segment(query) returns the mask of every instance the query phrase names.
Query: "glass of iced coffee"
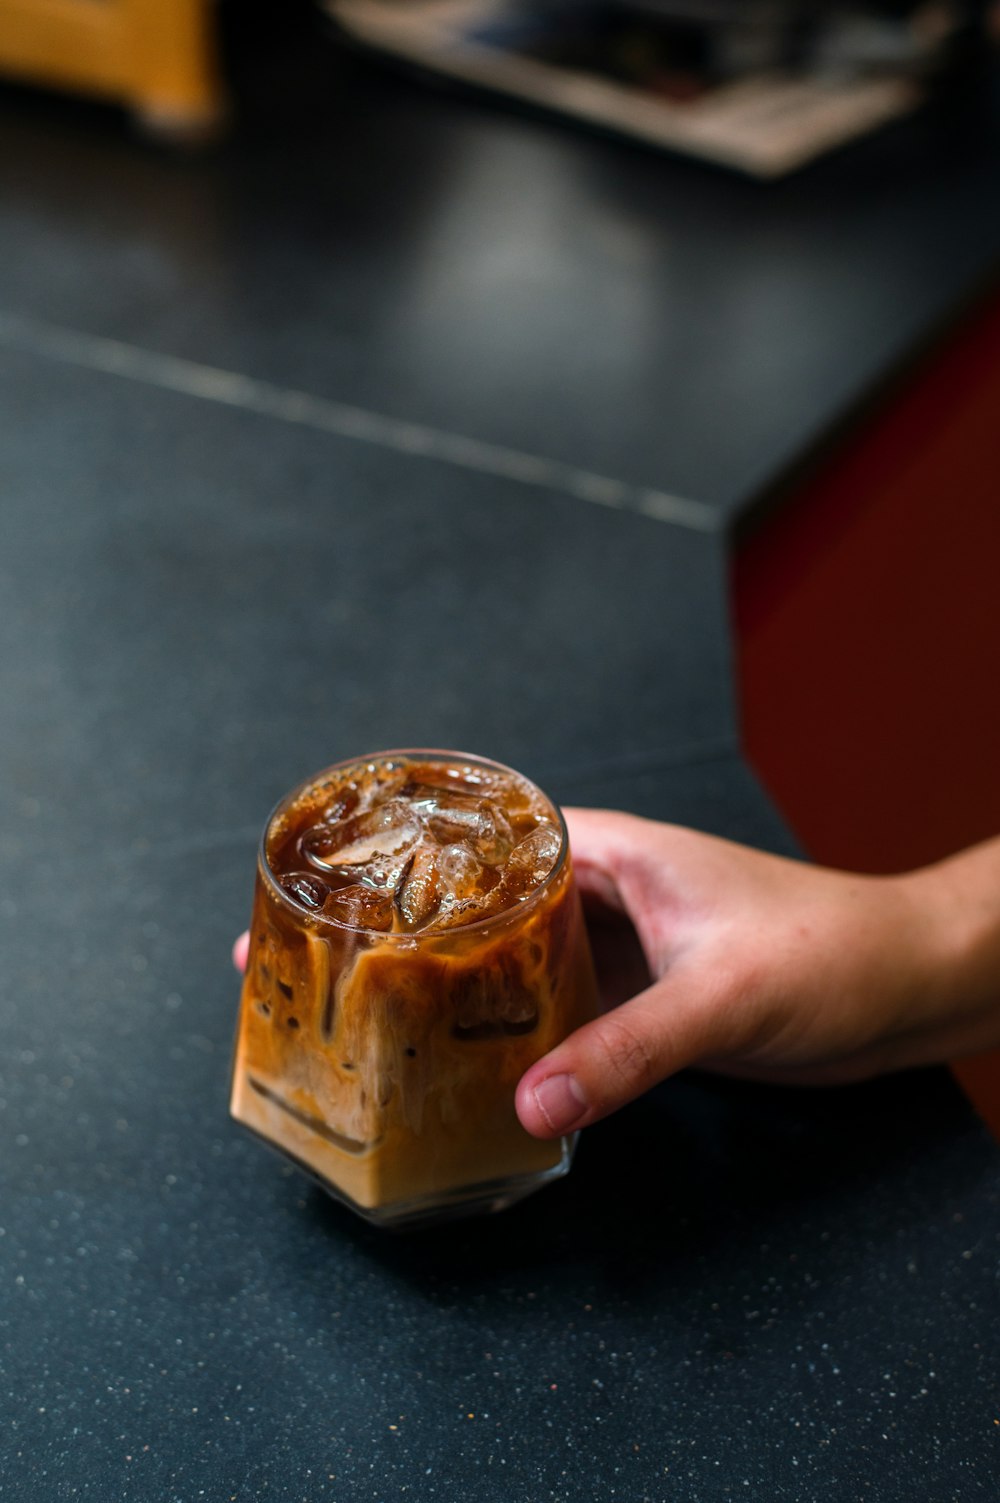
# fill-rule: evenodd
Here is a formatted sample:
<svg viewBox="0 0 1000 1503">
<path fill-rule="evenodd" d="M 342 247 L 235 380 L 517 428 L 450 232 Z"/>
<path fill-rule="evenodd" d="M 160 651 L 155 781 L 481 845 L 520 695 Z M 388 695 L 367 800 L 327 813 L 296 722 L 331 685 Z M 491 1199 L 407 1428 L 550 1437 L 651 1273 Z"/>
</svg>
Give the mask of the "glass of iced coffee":
<svg viewBox="0 0 1000 1503">
<path fill-rule="evenodd" d="M 336 764 L 293 791 L 274 809 L 262 838 L 232 1088 L 232 1115 L 311 1173 L 333 1195 L 373 1222 L 394 1226 L 504 1207 L 569 1170 L 574 1140 L 537 1141 L 523 1130 L 514 1112 L 515 1087 L 526 1068 L 597 1011 L 596 986 L 561 813 L 522 775 L 486 759 L 444 751 L 398 751 Z"/>
</svg>

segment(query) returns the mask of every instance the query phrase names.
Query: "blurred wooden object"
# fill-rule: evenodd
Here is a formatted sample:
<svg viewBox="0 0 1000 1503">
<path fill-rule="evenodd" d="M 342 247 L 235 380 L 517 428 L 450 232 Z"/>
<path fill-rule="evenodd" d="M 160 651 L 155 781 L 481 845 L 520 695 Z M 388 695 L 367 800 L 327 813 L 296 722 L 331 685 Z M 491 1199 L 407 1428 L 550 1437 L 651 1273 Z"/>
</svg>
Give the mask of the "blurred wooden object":
<svg viewBox="0 0 1000 1503">
<path fill-rule="evenodd" d="M 123 103 L 149 133 L 174 140 L 194 142 L 218 134 L 226 115 L 224 95 L 214 55 L 214 29 L 209 0 L 0 0 L 0 73 L 50 87 L 97 95 Z"/>
</svg>

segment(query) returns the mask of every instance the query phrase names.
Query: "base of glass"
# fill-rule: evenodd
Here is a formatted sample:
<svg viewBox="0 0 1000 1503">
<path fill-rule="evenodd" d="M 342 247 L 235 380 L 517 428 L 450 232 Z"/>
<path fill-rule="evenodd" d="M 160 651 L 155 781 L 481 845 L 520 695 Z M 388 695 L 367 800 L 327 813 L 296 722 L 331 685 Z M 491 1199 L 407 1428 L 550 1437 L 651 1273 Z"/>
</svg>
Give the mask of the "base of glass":
<svg viewBox="0 0 1000 1503">
<path fill-rule="evenodd" d="M 546 1169 L 473 1183 L 376 1206 L 361 1205 L 302 1159 L 279 1143 L 259 1133 L 249 1124 L 242 1122 L 253 1134 L 284 1159 L 291 1162 L 332 1198 L 369 1223 L 390 1230 L 407 1231 L 467 1217 L 490 1214 L 505 1210 L 550 1183 L 565 1176 L 572 1165 L 578 1133 L 559 1139 L 561 1152 L 558 1160 Z"/>
<path fill-rule="evenodd" d="M 490 1214 L 505 1210 L 551 1182 L 569 1173 L 576 1146 L 577 1134 L 560 1140 L 560 1159 L 548 1169 L 478 1183 L 373 1208 L 360 1207 L 330 1184 L 323 1185 L 328 1192 L 372 1224 L 395 1230 L 409 1230 L 465 1217 Z"/>
</svg>

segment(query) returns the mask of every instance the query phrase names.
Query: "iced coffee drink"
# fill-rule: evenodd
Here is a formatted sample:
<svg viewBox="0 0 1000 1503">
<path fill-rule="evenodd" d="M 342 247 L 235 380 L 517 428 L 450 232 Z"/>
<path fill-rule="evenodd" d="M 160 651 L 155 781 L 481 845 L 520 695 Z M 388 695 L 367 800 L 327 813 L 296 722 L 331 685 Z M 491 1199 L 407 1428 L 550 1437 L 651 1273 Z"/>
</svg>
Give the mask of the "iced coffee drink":
<svg viewBox="0 0 1000 1503">
<path fill-rule="evenodd" d="M 286 797 L 268 821 L 261 848 L 232 1089 L 232 1115 L 311 1172 L 333 1194 L 373 1221 L 394 1225 L 472 1210 L 499 1209 L 569 1169 L 572 1140 L 536 1141 L 518 1124 L 514 1090 L 525 1069 L 596 1012 L 596 988 L 561 815 L 531 782 L 497 764 L 452 752 L 386 753 L 330 768 Z"/>
</svg>

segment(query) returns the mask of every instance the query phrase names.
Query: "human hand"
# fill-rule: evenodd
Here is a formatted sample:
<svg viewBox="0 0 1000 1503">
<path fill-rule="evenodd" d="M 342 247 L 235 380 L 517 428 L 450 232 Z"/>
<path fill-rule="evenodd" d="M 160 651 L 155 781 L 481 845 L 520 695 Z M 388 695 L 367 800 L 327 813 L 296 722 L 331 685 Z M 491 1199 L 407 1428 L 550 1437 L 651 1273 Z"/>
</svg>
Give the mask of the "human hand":
<svg viewBox="0 0 1000 1503">
<path fill-rule="evenodd" d="M 922 870 L 893 877 L 854 875 L 780 858 L 694 831 L 608 810 L 564 810 L 606 1010 L 533 1065 L 518 1085 L 516 1103 L 521 1123 L 542 1139 L 594 1123 L 689 1064 L 756 1079 L 802 1085 L 841 1084 L 889 1070 L 942 1061 L 1000 1045 L 1000 839 Z M 246 967 L 249 935 L 236 940 L 232 959 L 240 972 Z"/>
<path fill-rule="evenodd" d="M 995 901 L 986 915 L 983 903 L 984 875 L 996 890 L 998 843 L 923 871 L 892 878 L 852 875 L 783 859 L 679 827 L 606 810 L 564 810 L 606 1006 L 604 1015 L 578 1030 L 527 1071 L 517 1089 L 517 1111 L 526 1130 L 544 1139 L 594 1123 L 684 1066 L 693 1064 L 743 1076 L 793 1084 L 842 1083 L 888 1070 L 951 1058 L 1000 1041 Z"/>
</svg>

